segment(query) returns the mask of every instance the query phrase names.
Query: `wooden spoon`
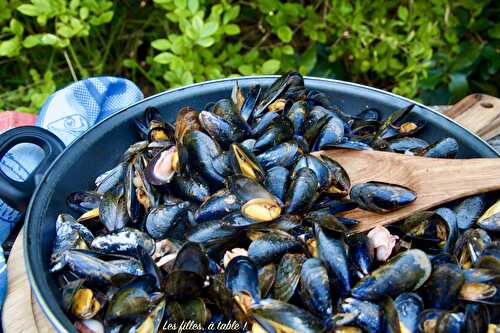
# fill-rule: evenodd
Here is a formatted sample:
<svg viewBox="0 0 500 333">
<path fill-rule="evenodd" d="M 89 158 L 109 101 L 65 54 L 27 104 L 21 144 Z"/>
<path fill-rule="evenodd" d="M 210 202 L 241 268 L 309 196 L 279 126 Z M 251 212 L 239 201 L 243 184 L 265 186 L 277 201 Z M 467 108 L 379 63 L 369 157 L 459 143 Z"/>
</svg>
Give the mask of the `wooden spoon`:
<svg viewBox="0 0 500 333">
<path fill-rule="evenodd" d="M 388 152 L 374 151 L 361 151 L 341 149 L 333 149 L 319 152 L 332 158 L 338 162 L 346 169 L 353 185 L 370 181 L 377 181 L 401 185 L 411 188 L 417 193 L 417 199 L 408 206 L 389 213 L 381 214 L 358 209 L 347 212 L 342 216 L 359 220 L 360 224 L 356 226 L 355 231 L 360 232 L 368 230 L 377 225 L 386 225 L 400 220 L 418 211 L 422 211 L 459 198 L 479 193 L 496 190 L 500 190 L 500 159 L 494 158 L 452 159 L 444 159 L 420 157 Z"/>
<path fill-rule="evenodd" d="M 343 216 L 359 220 L 360 224 L 355 227 L 353 231 L 360 232 L 367 231 L 377 225 L 387 225 L 405 218 L 416 212 L 428 209 L 466 196 L 500 189 L 500 159 L 477 158 L 473 159 L 441 159 L 409 156 L 395 153 L 375 151 L 360 151 L 339 149 L 318 152 L 329 156 L 340 163 L 348 171 L 352 185 L 369 181 L 378 181 L 401 185 L 411 188 L 417 193 L 417 199 L 410 205 L 390 213 L 382 214 L 370 212 L 359 209 L 344 213 Z M 500 134 L 500 99 L 480 93 L 468 96 L 443 113 L 468 129 L 484 138 L 491 138 Z"/>
</svg>

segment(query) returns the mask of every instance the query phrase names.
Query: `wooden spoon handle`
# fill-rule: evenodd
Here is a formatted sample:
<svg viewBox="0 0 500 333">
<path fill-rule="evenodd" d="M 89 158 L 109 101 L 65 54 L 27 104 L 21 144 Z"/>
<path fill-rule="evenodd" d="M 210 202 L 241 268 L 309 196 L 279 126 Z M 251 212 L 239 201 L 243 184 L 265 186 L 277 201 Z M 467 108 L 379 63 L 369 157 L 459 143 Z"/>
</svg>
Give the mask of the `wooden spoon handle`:
<svg viewBox="0 0 500 333">
<path fill-rule="evenodd" d="M 442 113 L 453 119 L 472 132 L 476 134 L 485 140 L 488 140 L 500 134 L 500 99 L 495 97 L 483 94 L 474 94 L 466 97 Z"/>
</svg>

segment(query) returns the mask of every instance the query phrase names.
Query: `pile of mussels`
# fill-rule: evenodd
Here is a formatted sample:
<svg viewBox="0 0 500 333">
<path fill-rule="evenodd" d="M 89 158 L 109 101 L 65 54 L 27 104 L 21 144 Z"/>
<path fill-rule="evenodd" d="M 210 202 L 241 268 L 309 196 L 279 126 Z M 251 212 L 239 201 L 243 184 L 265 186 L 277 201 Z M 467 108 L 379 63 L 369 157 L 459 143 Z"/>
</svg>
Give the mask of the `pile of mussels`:
<svg viewBox="0 0 500 333">
<path fill-rule="evenodd" d="M 436 210 L 418 213 L 394 225 L 376 230 L 377 237 L 351 231 L 358 222 L 341 216 L 343 212 L 358 208 L 383 213 L 410 204 L 418 196 L 413 190 L 398 185 L 373 182 L 351 185 L 347 172 L 334 160 L 315 152 L 330 147 L 353 149 L 376 149 L 430 157 L 453 158 L 458 152 L 457 141 L 449 137 L 431 144 L 414 136 L 425 126 L 425 122 L 411 119 L 412 105 L 383 119 L 379 110 L 372 108 L 363 110 L 355 116 L 348 115 L 322 92 L 307 89 L 300 74 L 293 72 L 278 78 L 267 90 L 255 85 L 245 94 L 236 83 L 231 98 L 208 104 L 201 113 L 187 106 L 178 111 L 175 125 L 166 122 L 155 108 L 146 108 L 144 117 L 136 122 L 140 139 L 125 151 L 118 165 L 97 178 L 95 190 L 72 193 L 67 200 L 68 206 L 82 215 L 76 219 L 67 213 L 59 215 L 50 267 L 60 285 L 64 310 L 80 332 L 155 332 L 164 330 L 282 332 L 492 332 L 500 331 L 500 243 L 497 239 L 500 231 L 500 201 L 495 204 L 490 196 L 478 195 Z"/>
</svg>

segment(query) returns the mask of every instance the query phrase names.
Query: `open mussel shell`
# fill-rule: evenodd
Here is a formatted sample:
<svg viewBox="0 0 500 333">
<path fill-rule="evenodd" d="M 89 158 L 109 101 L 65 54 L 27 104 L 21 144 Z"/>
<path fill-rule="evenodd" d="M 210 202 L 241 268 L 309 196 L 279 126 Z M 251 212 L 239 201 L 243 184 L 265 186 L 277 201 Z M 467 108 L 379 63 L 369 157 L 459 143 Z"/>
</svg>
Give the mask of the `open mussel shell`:
<svg viewBox="0 0 500 333">
<path fill-rule="evenodd" d="M 227 99 L 221 99 L 214 104 L 210 111 L 214 114 L 220 117 L 230 124 L 232 125 L 234 131 L 241 131 L 245 134 L 251 134 L 251 129 L 247 123 L 242 117 L 236 105 L 231 100 Z"/>
<path fill-rule="evenodd" d="M 289 214 L 306 211 L 312 204 L 316 198 L 319 185 L 318 179 L 314 171 L 307 167 L 303 167 L 298 170 L 292 178 L 291 183 L 286 195 L 286 199 L 285 203 L 286 207 L 286 212 Z"/>
<path fill-rule="evenodd" d="M 412 249 L 403 252 L 392 258 L 382 266 L 374 271 L 369 275 L 360 280 L 353 288 L 351 292 L 353 296 L 365 300 L 378 300 L 387 295 L 395 297 L 401 293 L 418 289 L 430 276 L 432 269 L 431 263 L 425 252 L 417 249 Z"/>
<path fill-rule="evenodd" d="M 158 152 L 148 164 L 145 174 L 146 178 L 149 183 L 153 185 L 160 186 L 169 183 L 176 171 L 176 159 L 178 159 L 177 150 L 176 145 L 169 148 Z"/>
<path fill-rule="evenodd" d="M 253 120 L 253 113 L 257 104 L 259 101 L 261 93 L 262 90 L 260 85 L 256 85 L 252 87 L 251 87 L 246 96 L 245 97 L 243 104 L 242 104 L 240 109 L 240 113 L 243 119 L 249 123 Z"/>
<path fill-rule="evenodd" d="M 327 269 L 330 283 L 336 292 L 343 296 L 347 295 L 351 289 L 351 279 L 349 266 L 349 262 L 346 243 L 345 244 L 343 233 L 331 230 L 315 225 L 314 230 L 317 247 L 318 257 L 320 258 Z"/>
<path fill-rule="evenodd" d="M 500 232 L 500 199 L 496 203 L 489 208 L 481 215 L 477 221 L 477 225 L 481 228 L 487 231 L 492 232 Z"/>
<path fill-rule="evenodd" d="M 415 201 L 418 195 L 412 190 L 404 186 L 379 182 L 367 182 L 365 183 L 357 184 L 352 187 L 350 193 L 350 198 L 354 201 L 363 209 L 379 213 L 384 213 L 393 211 L 408 205 Z"/>
<path fill-rule="evenodd" d="M 246 293 L 252 297 L 253 302 L 257 303 L 260 301 L 259 274 L 257 267 L 249 257 L 245 256 L 238 256 L 231 259 L 224 272 L 224 281 L 225 285 L 234 295 L 240 293 Z"/>
<path fill-rule="evenodd" d="M 298 332 L 309 333 L 326 332 L 326 327 L 321 322 L 320 320 L 308 312 L 291 304 L 271 299 L 266 299 L 255 305 L 251 309 L 252 316 L 259 325 L 264 327 L 269 326 L 276 332 Z"/>
<path fill-rule="evenodd" d="M 176 118 L 175 127 L 175 140 L 178 144 L 183 142 L 183 137 L 186 133 L 190 131 L 198 130 L 202 127 L 199 122 L 199 113 L 190 107 L 182 107 L 177 114 Z"/>
<path fill-rule="evenodd" d="M 284 232 L 273 231 L 264 234 L 253 241 L 248 248 L 248 255 L 259 268 L 272 262 L 276 262 L 287 253 L 299 251 L 301 248 L 301 243 L 292 236 Z"/>
<path fill-rule="evenodd" d="M 411 332 L 416 332 L 417 330 L 419 317 L 424 308 L 423 302 L 421 298 L 418 294 L 414 293 L 402 293 L 395 298 L 394 303 L 398 314 L 401 331 L 402 333 Z"/>
<path fill-rule="evenodd" d="M 327 271 L 320 260 L 316 258 L 309 258 L 302 264 L 300 275 L 300 292 L 301 298 L 309 310 L 323 320 L 330 320 L 333 314 L 333 308 L 332 295 Z"/>
<path fill-rule="evenodd" d="M 455 245 L 454 254 L 458 261 L 461 267 L 465 269 L 470 268 L 474 266 L 479 262 L 479 258 L 484 250 L 491 242 L 491 238 L 485 230 L 479 229 L 468 229 L 459 237 Z"/>
<path fill-rule="evenodd" d="M 419 248 L 432 254 L 443 253 L 452 253 L 459 233 L 456 221 L 456 216 L 454 212 L 447 208 L 440 208 L 434 212 L 430 211 L 425 211 L 414 214 L 404 220 L 399 227 L 402 231 L 401 238 L 410 243 L 412 248 Z"/>
<path fill-rule="evenodd" d="M 278 198 L 283 202 L 285 201 L 285 196 L 289 185 L 290 171 L 286 168 L 281 166 L 277 166 L 267 170 L 267 174 L 265 179 L 264 184 L 268 191 Z"/>
<path fill-rule="evenodd" d="M 72 314 L 81 319 L 90 319 L 94 317 L 98 313 L 101 308 L 101 304 L 96 298 L 96 296 L 92 290 L 87 288 L 80 288 L 74 293 L 70 310 Z"/>
<path fill-rule="evenodd" d="M 246 177 L 259 182 L 263 180 L 265 176 L 265 172 L 253 153 L 241 145 L 239 144 L 232 144 L 230 148 L 231 152 L 230 158 L 232 167 L 234 174 L 240 174 Z"/>
<path fill-rule="evenodd" d="M 281 259 L 278 265 L 277 270 L 276 279 L 272 291 L 273 298 L 284 302 L 288 302 L 294 294 L 299 282 L 300 278 L 300 274 L 302 265 L 305 260 L 304 255 L 300 254 L 294 254 L 286 253 Z"/>
<path fill-rule="evenodd" d="M 112 192 L 108 192 L 104 194 L 99 206 L 99 218 L 101 222 L 106 228 L 108 231 L 112 231 L 121 229 L 126 226 L 130 222 L 130 218 L 127 211 L 125 197 L 122 195 L 116 195 Z"/>
<path fill-rule="evenodd" d="M 259 222 L 265 222 L 273 220 L 280 216 L 281 212 L 281 208 L 278 200 L 259 183 L 249 178 L 239 175 L 228 177 L 227 182 L 227 187 L 230 192 L 236 195 L 238 199 L 242 202 L 241 212 L 244 216 Z"/>
<path fill-rule="evenodd" d="M 329 157 L 325 155 L 320 155 L 321 159 L 327 168 L 329 172 L 328 184 L 325 189 L 325 192 L 338 197 L 342 197 L 346 196 L 349 192 L 351 185 L 350 179 L 346 171 L 340 164 Z"/>
</svg>

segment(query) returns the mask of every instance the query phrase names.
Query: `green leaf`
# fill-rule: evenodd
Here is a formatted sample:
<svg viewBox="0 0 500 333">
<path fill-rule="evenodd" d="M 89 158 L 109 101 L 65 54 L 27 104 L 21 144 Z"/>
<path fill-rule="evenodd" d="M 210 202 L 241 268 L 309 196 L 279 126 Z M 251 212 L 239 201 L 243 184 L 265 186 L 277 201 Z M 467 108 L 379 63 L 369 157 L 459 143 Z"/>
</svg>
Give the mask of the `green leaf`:
<svg viewBox="0 0 500 333">
<path fill-rule="evenodd" d="M 170 41 L 169 41 L 166 39 L 158 39 L 153 41 L 152 40 L 151 46 L 156 49 L 162 51 L 169 49 L 170 49 L 171 45 Z"/>
<path fill-rule="evenodd" d="M 53 45 L 57 44 L 60 40 L 57 36 L 53 34 L 43 33 L 41 34 L 37 34 L 31 35 L 26 37 L 23 42 L 23 46 L 26 48 L 31 48 L 38 45 Z"/>
<path fill-rule="evenodd" d="M 191 24 L 194 30 L 200 33 L 204 25 L 202 18 L 198 15 L 197 15 L 192 18 Z"/>
<path fill-rule="evenodd" d="M 254 72 L 253 66 L 251 65 L 242 65 L 238 67 L 238 71 L 243 75 L 252 75 Z"/>
<path fill-rule="evenodd" d="M 279 71 L 280 67 L 280 61 L 275 59 L 271 59 L 265 62 L 264 62 L 261 69 L 263 74 L 274 74 Z"/>
<path fill-rule="evenodd" d="M 316 64 L 317 58 L 316 48 L 312 45 L 311 47 L 307 49 L 301 57 L 301 67 L 303 67 L 302 72 L 308 73 L 313 69 Z"/>
<path fill-rule="evenodd" d="M 218 29 L 219 25 L 217 22 L 212 21 L 204 24 L 202 29 L 201 32 L 200 36 L 204 38 L 204 37 L 208 37 L 216 33 Z"/>
<path fill-rule="evenodd" d="M 20 41 L 18 37 L 16 35 L 16 37 L 0 42 L 0 56 L 12 57 L 18 55 L 21 48 Z"/>
<path fill-rule="evenodd" d="M 194 14 L 198 11 L 199 7 L 199 1 L 197 0 L 188 0 L 187 2 L 187 6 L 191 13 Z"/>
<path fill-rule="evenodd" d="M 168 52 L 162 52 L 154 57 L 153 60 L 158 63 L 161 64 L 167 64 L 171 62 L 175 57 L 172 53 Z"/>
<path fill-rule="evenodd" d="M 240 33 L 240 29 L 238 25 L 234 24 L 229 24 L 225 26 L 224 25 L 224 30 L 225 34 L 232 36 L 232 35 L 236 35 Z"/>
<path fill-rule="evenodd" d="M 23 14 L 29 16 L 37 16 L 43 13 L 35 6 L 30 4 L 24 4 L 17 7 L 17 10 L 21 12 Z"/>
<path fill-rule="evenodd" d="M 213 45 L 215 41 L 214 38 L 210 37 L 206 37 L 208 38 L 202 38 L 197 40 L 196 43 L 201 46 L 205 47 L 209 47 Z"/>
<path fill-rule="evenodd" d="M 176 0 L 174 1 L 176 8 L 182 9 L 185 9 L 187 5 L 186 0 Z"/>
<path fill-rule="evenodd" d="M 89 22 L 93 25 L 97 26 L 105 24 L 111 21 L 113 17 L 113 11 L 108 11 L 102 14 L 97 17 L 93 17 Z"/>
<path fill-rule="evenodd" d="M 224 13 L 223 20 L 223 24 L 226 24 L 231 21 L 237 18 L 239 14 L 240 10 L 240 6 L 238 5 L 232 5 L 229 10 L 228 10 Z"/>
<path fill-rule="evenodd" d="M 294 50 L 292 46 L 288 45 L 286 45 L 282 48 L 282 52 L 287 55 L 292 55 L 294 54 Z"/>
<path fill-rule="evenodd" d="M 493 38 L 498 39 L 500 39 L 500 23 L 498 23 L 493 27 L 488 30 L 488 35 Z"/>
<path fill-rule="evenodd" d="M 13 18 L 10 21 L 10 29 L 15 35 L 20 36 L 23 34 L 24 28 L 22 24 L 17 20 Z"/>
<path fill-rule="evenodd" d="M 89 15 L 89 11 L 88 7 L 81 7 L 79 11 L 79 15 L 82 20 L 86 20 L 87 19 Z"/>
<path fill-rule="evenodd" d="M 466 96 L 469 90 L 469 88 L 467 80 L 467 75 L 462 73 L 455 73 L 450 75 L 450 82 L 448 86 L 448 87 L 450 91 L 452 100 L 449 102 L 453 103 L 461 99 Z"/>
<path fill-rule="evenodd" d="M 474 43 L 470 42 L 466 42 L 461 45 L 462 52 L 457 56 L 452 64 L 450 71 L 453 72 L 458 72 L 466 69 L 474 64 L 479 57 L 481 52 L 481 45 Z"/>
<path fill-rule="evenodd" d="M 409 12 L 407 8 L 403 6 L 399 6 L 397 13 L 401 21 L 406 21 L 409 15 Z"/>
<path fill-rule="evenodd" d="M 277 33 L 278 36 L 280 40 L 286 43 L 288 43 L 292 40 L 293 34 L 292 30 L 287 26 L 282 26 L 278 28 Z"/>
</svg>

